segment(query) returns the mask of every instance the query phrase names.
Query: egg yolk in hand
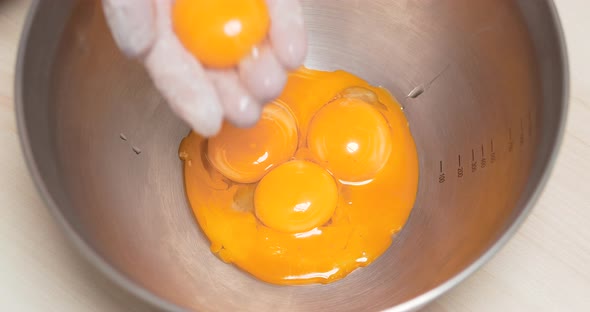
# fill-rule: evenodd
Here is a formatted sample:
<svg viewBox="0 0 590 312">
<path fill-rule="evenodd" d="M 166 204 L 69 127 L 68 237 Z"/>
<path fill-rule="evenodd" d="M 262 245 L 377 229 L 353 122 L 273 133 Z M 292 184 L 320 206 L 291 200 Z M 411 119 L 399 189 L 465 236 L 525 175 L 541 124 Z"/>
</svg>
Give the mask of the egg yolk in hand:
<svg viewBox="0 0 590 312">
<path fill-rule="evenodd" d="M 187 50 L 206 66 L 210 67 L 221 68 L 233 67 L 257 45 L 263 41 L 267 34 L 270 23 L 268 11 L 264 0 L 175 0 L 172 12 L 172 19 L 174 31 Z"/>
<path fill-rule="evenodd" d="M 355 269 L 368 265 L 387 250 L 395 234 L 402 229 L 414 204 L 418 182 L 418 157 L 408 124 L 401 107 L 385 89 L 372 86 L 360 78 L 343 71 L 326 72 L 301 68 L 290 74 L 283 94 L 275 101 L 266 106 L 260 122 L 252 128 L 241 129 L 225 124 L 218 136 L 207 140 L 192 132 L 182 141 L 179 152 L 184 164 L 185 187 L 190 205 L 201 228 L 211 243 L 211 251 L 224 261 L 233 264 L 261 280 L 276 284 L 288 285 L 332 282 L 343 278 Z"/>
</svg>

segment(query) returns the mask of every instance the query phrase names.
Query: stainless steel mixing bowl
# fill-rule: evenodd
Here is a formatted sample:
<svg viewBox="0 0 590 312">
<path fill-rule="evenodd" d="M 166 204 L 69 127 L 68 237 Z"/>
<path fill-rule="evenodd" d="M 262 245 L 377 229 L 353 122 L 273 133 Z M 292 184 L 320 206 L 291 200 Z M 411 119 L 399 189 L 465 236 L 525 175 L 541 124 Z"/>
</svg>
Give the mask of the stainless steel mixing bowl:
<svg viewBox="0 0 590 312">
<path fill-rule="evenodd" d="M 188 130 L 171 112 L 139 65 L 124 58 L 114 46 L 97 1 L 36 1 L 28 19 L 20 51 L 16 87 L 18 123 L 26 158 L 35 182 L 54 215 L 89 259 L 125 288 L 165 310 L 185 309 L 206 311 L 239 310 L 355 311 L 389 309 L 403 312 L 421 307 L 458 283 L 491 257 L 517 228 L 531 208 L 544 183 L 556 153 L 566 113 L 567 73 L 565 50 L 555 9 L 550 1 L 534 0 L 371 0 L 303 0 L 310 39 L 308 66 L 320 69 L 345 69 L 388 89 L 402 102 L 414 133 L 420 157 L 420 181 L 417 202 L 405 229 L 398 235 L 390 249 L 372 265 L 354 272 L 344 280 L 325 286 L 282 287 L 265 284 L 214 257 L 186 202 L 177 147 Z"/>
</svg>

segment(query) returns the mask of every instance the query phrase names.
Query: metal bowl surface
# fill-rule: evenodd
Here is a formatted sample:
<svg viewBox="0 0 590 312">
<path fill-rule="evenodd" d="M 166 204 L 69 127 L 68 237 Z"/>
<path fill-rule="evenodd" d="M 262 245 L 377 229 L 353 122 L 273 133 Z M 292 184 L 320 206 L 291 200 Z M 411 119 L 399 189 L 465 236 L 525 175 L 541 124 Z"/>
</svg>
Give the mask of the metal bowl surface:
<svg viewBox="0 0 590 312">
<path fill-rule="evenodd" d="M 551 0 L 480 0 L 370 1 L 344 0 L 303 1 L 310 42 L 307 66 L 319 69 L 345 69 L 389 90 L 402 102 L 415 137 L 420 158 L 419 195 L 408 223 L 385 254 L 370 265 L 333 284 L 298 287 L 283 287 L 266 284 L 217 259 L 209 250 L 209 244 L 198 227 L 186 202 L 177 147 L 189 129 L 172 114 L 140 65 L 123 57 L 114 44 L 97 0 L 36 1 L 31 10 L 21 44 L 16 78 L 17 116 L 22 144 L 30 171 L 46 203 L 79 248 L 97 266 L 126 289 L 164 310 L 229 311 L 233 310 L 316 311 L 408 311 L 420 308 L 464 279 L 486 261 L 505 243 L 530 211 L 545 182 L 558 149 L 567 109 L 568 76 L 565 48 L 558 19 Z"/>
</svg>

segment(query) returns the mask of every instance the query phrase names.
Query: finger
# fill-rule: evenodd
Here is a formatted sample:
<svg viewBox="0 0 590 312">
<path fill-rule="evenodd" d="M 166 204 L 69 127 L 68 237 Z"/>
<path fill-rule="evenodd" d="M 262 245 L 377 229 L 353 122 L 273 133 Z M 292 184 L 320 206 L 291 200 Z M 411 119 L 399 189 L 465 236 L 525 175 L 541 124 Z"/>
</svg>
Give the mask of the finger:
<svg viewBox="0 0 590 312">
<path fill-rule="evenodd" d="M 273 100 L 280 95 L 287 81 L 287 73 L 277 58 L 267 44 L 261 47 L 254 49 L 253 53 L 242 60 L 239 65 L 239 72 L 240 78 L 243 84 L 252 95 L 261 103 L 265 103 Z"/>
<path fill-rule="evenodd" d="M 291 69 L 295 69 L 303 64 L 307 51 L 307 38 L 304 23 L 301 5 L 299 0 L 266 0 L 271 18 L 271 24 L 269 36 L 272 47 L 277 57 L 286 68 Z"/>
<path fill-rule="evenodd" d="M 209 82 L 204 69 L 183 47 L 173 32 L 170 18 L 171 0 L 155 0 L 156 8 L 156 21 L 157 37 L 154 45 L 144 61 L 154 83 L 169 103 L 174 112 L 190 125 L 193 130 L 206 137 L 216 135 L 222 126 L 223 112 L 214 86 Z"/>
<path fill-rule="evenodd" d="M 259 120 L 262 109 L 262 105 L 250 95 L 240 81 L 238 74 L 235 70 L 209 70 L 208 75 L 215 86 L 221 102 L 225 117 L 229 121 L 239 127 L 249 127 L 254 125 Z"/>
<path fill-rule="evenodd" d="M 151 1 L 146 6 L 146 0 L 103 0 L 102 2 L 107 22 L 110 28 L 116 43 L 123 53 L 129 57 L 137 57 L 146 53 L 151 46 L 155 39 L 155 26 L 154 22 L 155 14 L 153 5 L 151 5 Z"/>
</svg>

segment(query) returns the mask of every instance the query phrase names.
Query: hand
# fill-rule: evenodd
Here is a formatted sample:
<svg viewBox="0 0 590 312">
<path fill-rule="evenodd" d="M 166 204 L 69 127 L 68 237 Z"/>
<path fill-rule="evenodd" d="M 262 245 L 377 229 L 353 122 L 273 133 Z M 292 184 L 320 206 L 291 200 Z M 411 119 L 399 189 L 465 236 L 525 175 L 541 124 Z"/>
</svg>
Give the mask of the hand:
<svg viewBox="0 0 590 312">
<path fill-rule="evenodd" d="M 171 10 L 174 0 L 103 0 L 103 6 L 109 27 L 119 48 L 129 57 L 141 60 L 147 69 L 155 85 L 170 105 L 173 111 L 189 125 L 196 132 L 207 137 L 215 135 L 220 129 L 224 118 L 236 125 L 244 127 L 252 125 L 258 121 L 264 104 L 279 96 L 283 89 L 287 79 L 287 71 L 299 67 L 305 58 L 307 46 L 301 8 L 299 0 L 266 0 L 271 20 L 271 25 L 267 39 L 252 55 L 245 57 L 235 69 L 219 70 L 203 67 L 197 59 L 185 49 L 173 31 L 171 17 Z"/>
</svg>

